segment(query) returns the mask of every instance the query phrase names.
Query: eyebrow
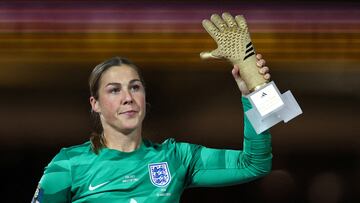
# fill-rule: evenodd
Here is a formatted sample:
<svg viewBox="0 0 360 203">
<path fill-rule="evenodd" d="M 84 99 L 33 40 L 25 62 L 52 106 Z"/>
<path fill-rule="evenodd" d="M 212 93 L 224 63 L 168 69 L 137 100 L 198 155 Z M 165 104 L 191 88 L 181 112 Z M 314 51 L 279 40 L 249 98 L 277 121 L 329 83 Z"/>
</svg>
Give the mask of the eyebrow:
<svg viewBox="0 0 360 203">
<path fill-rule="evenodd" d="M 105 87 L 113 85 L 114 86 L 120 86 L 121 84 L 122 83 L 111 82 L 109 83 L 105 86 Z M 131 84 L 137 82 L 141 82 L 142 84 L 141 80 L 137 79 L 134 79 L 130 81 L 129 84 Z"/>
</svg>

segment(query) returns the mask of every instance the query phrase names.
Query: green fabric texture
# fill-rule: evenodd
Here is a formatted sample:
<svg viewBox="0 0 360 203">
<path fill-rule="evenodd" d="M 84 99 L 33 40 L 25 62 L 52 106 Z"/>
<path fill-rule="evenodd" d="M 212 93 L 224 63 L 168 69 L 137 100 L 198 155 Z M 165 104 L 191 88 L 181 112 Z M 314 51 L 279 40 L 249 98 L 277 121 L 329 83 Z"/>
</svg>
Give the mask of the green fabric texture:
<svg viewBox="0 0 360 203">
<path fill-rule="evenodd" d="M 271 137 L 268 130 L 258 136 L 245 116 L 244 123 L 244 143 L 243 150 L 213 149 L 199 145 L 181 142 L 177 142 L 173 139 L 167 139 L 161 144 L 156 144 L 144 139 L 140 147 L 135 151 L 128 153 L 106 148 L 102 149 L 98 155 L 92 152 L 90 141 L 80 145 L 62 149 L 47 166 L 39 183 L 40 195 L 33 199 L 33 202 L 48 203 L 69 202 L 80 203 L 84 202 L 91 203 L 104 202 L 108 203 L 119 202 L 137 203 L 148 202 L 179 202 L 183 190 L 190 187 L 217 187 L 238 184 L 250 181 L 270 173 L 272 160 L 271 147 Z M 250 102 L 244 96 L 242 100 L 245 112 L 252 107 Z"/>
</svg>

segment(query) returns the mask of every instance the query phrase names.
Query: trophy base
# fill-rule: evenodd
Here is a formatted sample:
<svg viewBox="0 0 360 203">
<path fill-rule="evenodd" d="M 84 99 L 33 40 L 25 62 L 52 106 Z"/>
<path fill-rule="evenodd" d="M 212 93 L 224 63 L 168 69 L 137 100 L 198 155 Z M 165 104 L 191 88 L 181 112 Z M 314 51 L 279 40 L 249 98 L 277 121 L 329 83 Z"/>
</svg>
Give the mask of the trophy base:
<svg viewBox="0 0 360 203">
<path fill-rule="evenodd" d="M 287 122 L 302 113 L 301 109 L 290 90 L 282 94 L 281 94 L 273 81 L 252 93 L 247 96 L 252 104 L 253 108 L 249 110 L 245 113 L 250 122 L 258 134 L 268 129 L 281 121 Z"/>
</svg>

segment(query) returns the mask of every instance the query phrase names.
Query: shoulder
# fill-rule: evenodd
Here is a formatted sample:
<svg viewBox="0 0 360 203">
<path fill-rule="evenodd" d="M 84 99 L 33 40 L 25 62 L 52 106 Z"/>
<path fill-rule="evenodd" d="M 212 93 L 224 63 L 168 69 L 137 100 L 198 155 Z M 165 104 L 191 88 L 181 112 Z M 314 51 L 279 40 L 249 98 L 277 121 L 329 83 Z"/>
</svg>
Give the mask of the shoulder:
<svg viewBox="0 0 360 203">
<path fill-rule="evenodd" d="M 166 139 L 162 144 L 163 145 L 172 148 L 170 147 L 185 148 L 202 147 L 201 145 L 197 144 L 190 143 L 188 142 L 178 141 L 173 138 L 168 138 L 170 139 Z"/>
<path fill-rule="evenodd" d="M 174 148 L 180 145 L 186 144 L 190 144 L 188 143 L 178 142 L 173 138 L 169 138 L 165 140 L 161 143 L 158 143 L 150 141 L 151 140 L 144 139 L 144 143 L 146 147 L 154 148 L 155 149 L 167 149 Z"/>
<path fill-rule="evenodd" d="M 177 144 L 177 143 L 174 138 L 169 138 L 165 140 L 162 143 L 156 142 L 151 141 L 147 139 L 143 139 L 143 145 L 144 143 L 146 150 L 149 152 L 160 153 L 172 153 L 170 152 L 176 150 Z"/>
<path fill-rule="evenodd" d="M 61 148 L 61 150 L 57 153 L 52 161 L 52 162 L 56 161 L 60 161 L 69 160 L 76 158 L 83 155 L 86 155 L 92 152 L 91 149 L 91 145 L 90 141 L 84 143 L 83 144 L 66 147 Z"/>
<path fill-rule="evenodd" d="M 91 151 L 91 143 L 92 142 L 88 141 L 82 144 L 76 145 L 75 145 L 67 147 L 62 148 L 60 152 L 66 153 L 70 155 L 76 154 L 79 153 L 84 153 L 84 152 L 86 153 L 90 151 Z"/>
<path fill-rule="evenodd" d="M 152 148 L 156 149 L 154 150 L 164 151 L 168 151 L 169 153 L 173 152 L 174 153 L 178 156 L 182 157 L 183 156 L 187 156 L 194 153 L 203 147 L 202 145 L 194 144 L 186 142 L 178 141 L 173 138 L 169 138 L 165 140 L 160 144 L 151 142 L 152 141 L 146 141 L 150 143 L 151 143 Z"/>
</svg>

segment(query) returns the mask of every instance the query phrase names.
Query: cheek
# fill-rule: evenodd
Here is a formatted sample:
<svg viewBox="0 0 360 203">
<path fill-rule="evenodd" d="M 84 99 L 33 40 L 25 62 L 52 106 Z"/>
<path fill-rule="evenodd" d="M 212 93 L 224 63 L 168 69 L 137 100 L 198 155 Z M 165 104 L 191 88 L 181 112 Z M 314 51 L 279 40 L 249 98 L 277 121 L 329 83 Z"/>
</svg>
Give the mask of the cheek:
<svg viewBox="0 0 360 203">
<path fill-rule="evenodd" d="M 142 112 L 143 116 L 145 117 L 146 108 L 146 104 L 145 95 L 143 94 L 136 94 L 138 95 L 134 95 L 134 99 L 136 102 L 136 103 Z"/>
<path fill-rule="evenodd" d="M 114 99 L 109 99 L 108 98 L 100 100 L 101 110 L 101 111 L 104 116 L 109 115 L 115 114 L 113 113 L 116 112 L 117 108 L 116 101 L 112 100 Z"/>
<path fill-rule="evenodd" d="M 140 95 L 138 99 L 138 103 L 141 107 L 141 108 L 145 110 L 146 106 L 145 95 Z"/>
</svg>

